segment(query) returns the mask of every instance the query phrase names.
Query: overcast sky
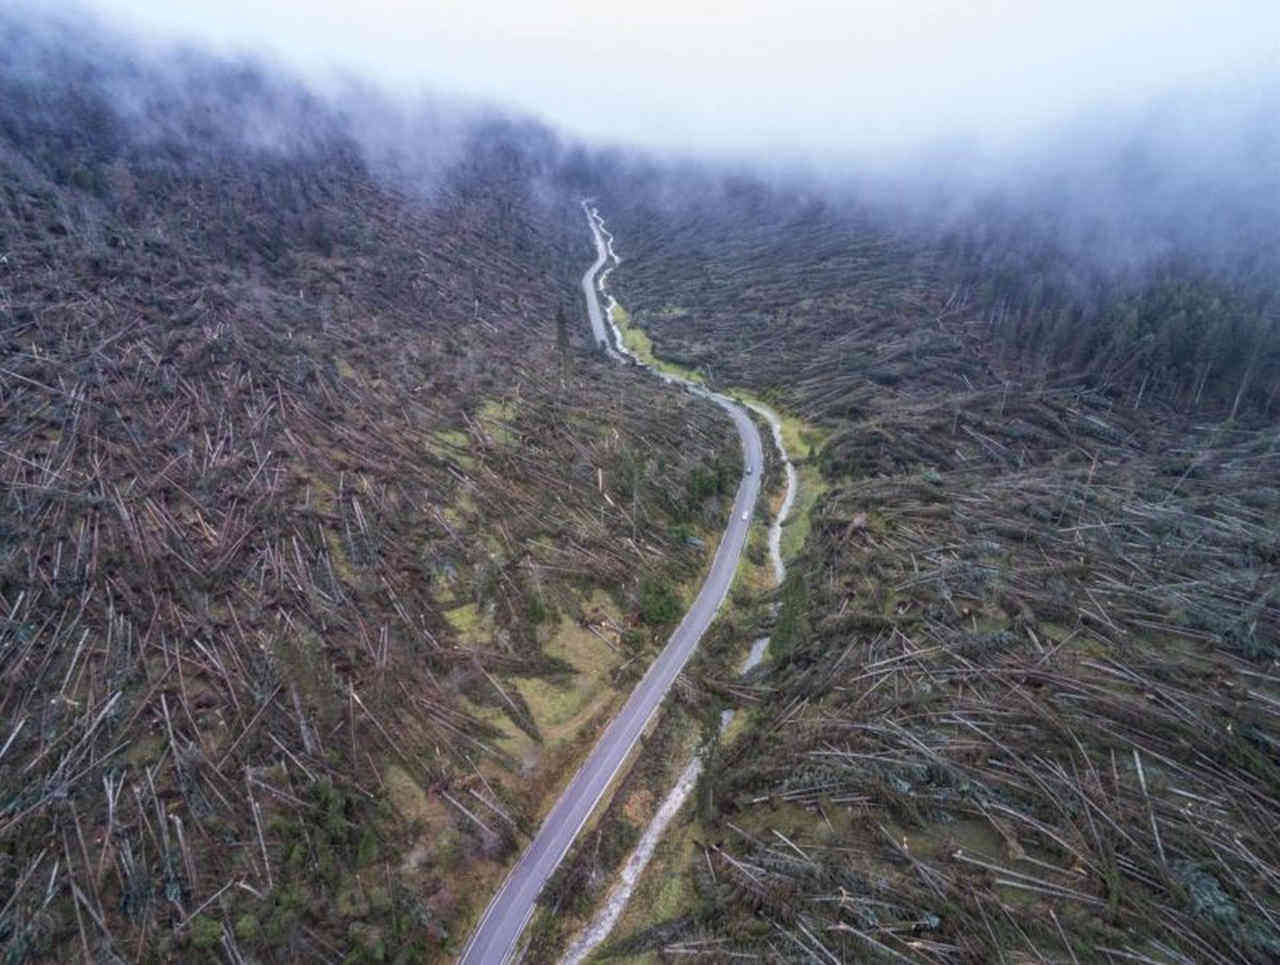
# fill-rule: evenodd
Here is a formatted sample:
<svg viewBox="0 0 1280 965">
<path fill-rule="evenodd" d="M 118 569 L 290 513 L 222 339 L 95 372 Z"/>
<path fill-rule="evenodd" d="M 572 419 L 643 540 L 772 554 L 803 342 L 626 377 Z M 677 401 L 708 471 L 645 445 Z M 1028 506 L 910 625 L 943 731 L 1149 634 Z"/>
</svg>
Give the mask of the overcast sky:
<svg viewBox="0 0 1280 965">
<path fill-rule="evenodd" d="M 704 2 L 700 0 L 655 0 L 618 4 L 581 0 L 90 0 L 111 22 L 217 47 L 265 52 L 310 71 L 341 68 L 401 90 L 428 89 L 476 95 L 532 111 L 547 120 L 591 138 L 700 153 L 769 155 L 778 160 L 889 153 L 926 141 L 957 136 L 995 143 L 1053 126 L 1087 106 L 1129 107 L 1168 88 L 1275 82 L 1280 73 L 1280 0 L 821 0 Z"/>
</svg>

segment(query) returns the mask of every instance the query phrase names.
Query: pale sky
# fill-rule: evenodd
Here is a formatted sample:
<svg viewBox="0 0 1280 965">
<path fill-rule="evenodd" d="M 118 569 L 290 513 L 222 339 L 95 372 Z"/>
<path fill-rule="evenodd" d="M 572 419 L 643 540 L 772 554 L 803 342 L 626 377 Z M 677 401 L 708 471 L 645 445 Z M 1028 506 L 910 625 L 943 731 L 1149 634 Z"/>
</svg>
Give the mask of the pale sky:
<svg viewBox="0 0 1280 965">
<path fill-rule="evenodd" d="M 529 111 L 574 133 L 601 140 L 716 155 L 769 155 L 776 159 L 892 153 L 942 136 L 997 142 L 1055 126 L 1082 108 L 1125 109 L 1168 88 L 1275 82 L 1280 75 L 1280 0 L 878 0 L 708 3 L 701 0 L 661 0 L 616 4 L 587 0 L 351 0 L 90 0 L 88 5 L 121 26 L 223 49 L 261 51 L 312 73 L 338 67 L 392 88 L 470 94 Z"/>
</svg>

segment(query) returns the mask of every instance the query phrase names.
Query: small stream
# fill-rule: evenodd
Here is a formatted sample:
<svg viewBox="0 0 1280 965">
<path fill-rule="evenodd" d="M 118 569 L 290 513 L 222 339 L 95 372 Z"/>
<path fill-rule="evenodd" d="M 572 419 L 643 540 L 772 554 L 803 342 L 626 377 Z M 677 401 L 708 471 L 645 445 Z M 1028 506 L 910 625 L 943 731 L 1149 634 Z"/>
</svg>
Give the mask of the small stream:
<svg viewBox="0 0 1280 965">
<path fill-rule="evenodd" d="M 797 473 L 788 455 L 782 436 L 780 419 L 772 409 L 760 403 L 746 402 L 747 407 L 759 414 L 769 422 L 776 447 L 782 459 L 787 481 L 787 488 L 777 516 L 770 528 L 768 538 L 769 551 L 775 578 L 775 584 L 779 586 L 785 581 L 786 570 L 781 555 L 780 539 L 782 525 L 790 515 L 798 487 Z"/>
<path fill-rule="evenodd" d="M 590 923 L 572 942 L 561 959 L 561 965 L 579 965 L 605 940 L 621 916 L 661 837 L 695 786 L 703 765 L 702 757 L 696 754 L 687 764 L 646 827 L 636 847 L 628 858 L 614 886 Z M 769 553 L 776 583 L 781 586 L 786 572 L 780 550 L 781 528 L 793 506 L 797 488 L 797 474 L 785 448 L 778 416 L 764 404 L 748 402 L 747 406 L 769 422 L 775 444 L 785 468 L 787 487 L 781 507 L 770 527 L 768 538 Z M 609 310 L 607 323 L 612 329 L 620 350 L 629 357 L 636 358 L 625 348 L 611 310 L 616 303 L 612 296 L 604 291 L 607 275 L 619 261 L 613 247 L 613 236 L 604 229 L 603 220 L 594 207 L 587 214 L 607 239 L 607 253 L 614 263 L 599 277 L 598 288 L 608 300 Z M 770 639 L 763 637 L 754 642 L 739 674 L 744 675 L 762 661 Z M 700 394 L 714 395 L 700 386 L 659 373 L 666 382 L 679 381 Z M 734 717 L 734 710 L 724 710 L 721 716 L 721 734 Z"/>
</svg>

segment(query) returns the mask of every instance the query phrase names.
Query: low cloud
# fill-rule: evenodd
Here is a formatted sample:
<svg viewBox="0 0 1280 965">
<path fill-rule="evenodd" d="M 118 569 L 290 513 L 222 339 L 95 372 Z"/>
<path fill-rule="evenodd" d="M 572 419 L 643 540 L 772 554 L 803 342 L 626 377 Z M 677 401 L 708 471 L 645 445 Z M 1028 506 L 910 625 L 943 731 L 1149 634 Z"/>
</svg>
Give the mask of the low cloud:
<svg viewBox="0 0 1280 965">
<path fill-rule="evenodd" d="M 643 5 L 601 5 L 582 0 L 528 4 L 511 0 L 439 0 L 428 5 L 404 0 L 276 0 L 268 5 L 237 0 L 97 0 L 93 7 L 135 27 L 227 47 L 266 50 L 315 73 L 347 69 L 397 89 L 463 92 L 529 111 L 589 138 L 722 158 L 758 158 L 780 163 L 859 163 L 908 156 L 923 145 L 962 139 L 988 150 L 1008 150 L 1089 110 L 1130 110 L 1167 90 L 1243 81 L 1276 71 L 1280 8 L 1270 0 L 1172 0 L 1015 2 L 1011 0 L 863 0 L 859 2 L 744 0 L 728 5 L 669 0 Z"/>
</svg>

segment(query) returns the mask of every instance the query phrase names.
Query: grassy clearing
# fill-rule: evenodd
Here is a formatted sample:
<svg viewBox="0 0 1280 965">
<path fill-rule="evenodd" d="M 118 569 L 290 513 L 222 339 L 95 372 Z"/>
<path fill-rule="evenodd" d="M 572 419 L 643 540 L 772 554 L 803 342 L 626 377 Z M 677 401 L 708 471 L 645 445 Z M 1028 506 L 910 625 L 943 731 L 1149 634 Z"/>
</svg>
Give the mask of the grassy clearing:
<svg viewBox="0 0 1280 965">
<path fill-rule="evenodd" d="M 780 551 L 784 561 L 793 559 L 801 552 L 808 537 L 811 525 L 811 514 L 824 493 L 829 487 L 819 471 L 810 465 L 796 466 L 797 478 L 797 495 L 787 520 L 781 528 Z"/>
<path fill-rule="evenodd" d="M 783 443 L 792 462 L 798 464 L 809 460 L 831 434 L 831 430 L 806 422 L 779 405 L 773 397 L 777 393 L 756 394 L 745 388 L 737 387 L 725 391 L 727 395 L 745 403 L 753 402 L 768 407 L 777 415 Z"/>
<path fill-rule="evenodd" d="M 520 682 L 519 686 L 537 722 L 549 739 L 553 739 L 561 730 L 590 713 L 592 706 L 602 693 L 611 692 L 608 682 L 610 673 L 622 660 L 615 640 L 613 648 L 590 632 L 566 620 L 544 649 L 544 653 L 572 665 L 576 671 L 571 678 L 554 680 L 532 679 Z M 569 680 L 582 682 L 574 686 Z"/>
<path fill-rule="evenodd" d="M 830 430 L 805 422 L 781 409 L 779 413 L 784 443 L 794 462 L 809 460 L 830 435 Z"/>
<path fill-rule="evenodd" d="M 634 323 L 630 315 L 622 305 L 615 300 L 609 308 L 610 316 L 622 335 L 624 347 L 634 354 L 641 362 L 664 374 L 699 384 L 705 384 L 705 377 L 701 372 L 661 358 L 654 354 L 652 340 L 647 332 L 640 326 Z"/>
<path fill-rule="evenodd" d="M 536 774 L 533 810 L 539 813 L 555 799 L 547 790 L 547 782 L 556 783 L 569 757 L 594 738 L 595 723 L 621 696 L 613 681 L 613 673 L 624 658 L 619 643 L 619 627 L 624 625 L 622 615 L 610 596 L 598 590 L 582 602 L 581 611 L 591 616 L 587 627 L 563 615 L 541 647 L 546 657 L 561 661 L 572 671 L 549 678 L 531 677 L 506 682 L 504 691 L 526 709 L 541 740 L 512 724 L 510 706 L 489 684 L 484 704 L 472 704 L 472 712 L 501 732 L 496 744 L 520 766 L 519 780 L 498 766 L 489 772 L 494 780 L 511 783 L 513 791 Z M 473 605 L 458 608 L 464 618 L 475 611 Z"/>
</svg>

